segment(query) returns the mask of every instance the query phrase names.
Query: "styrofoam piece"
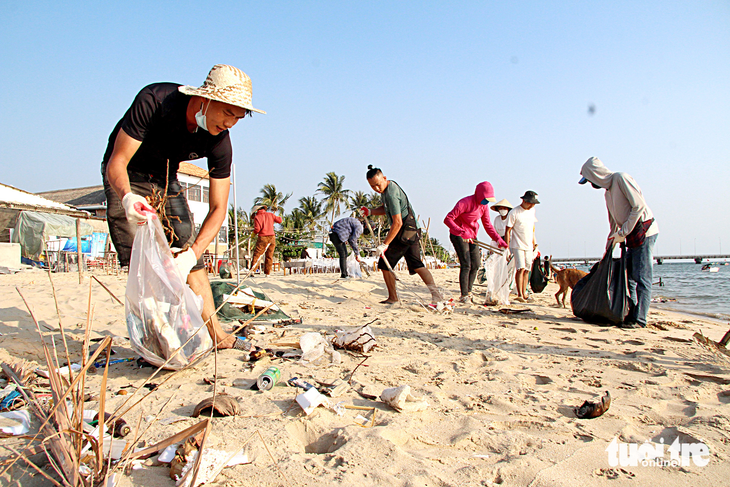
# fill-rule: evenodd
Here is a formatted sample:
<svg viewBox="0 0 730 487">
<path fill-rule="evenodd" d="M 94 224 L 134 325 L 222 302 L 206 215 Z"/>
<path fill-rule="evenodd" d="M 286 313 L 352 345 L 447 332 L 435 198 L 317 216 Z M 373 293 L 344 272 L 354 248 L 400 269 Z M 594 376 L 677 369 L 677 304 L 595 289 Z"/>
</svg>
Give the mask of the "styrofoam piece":
<svg viewBox="0 0 730 487">
<path fill-rule="evenodd" d="M 157 459 L 160 463 L 170 463 L 175 457 L 175 453 L 180 444 L 181 443 L 174 443 L 163 450 L 159 455 Z"/>
<path fill-rule="evenodd" d="M 323 395 L 315 388 L 309 388 L 306 392 L 299 394 L 296 398 L 297 403 L 301 406 L 305 413 L 307 415 L 311 414 L 317 406 L 323 404 L 327 405 L 328 403 L 327 398 Z"/>
<path fill-rule="evenodd" d="M 30 413 L 26 410 L 21 410 L 17 411 L 13 411 L 0 413 L 0 417 L 19 422 L 17 425 L 0 427 L 0 431 L 7 434 L 16 435 L 22 435 L 27 433 L 30 428 Z"/>
<path fill-rule="evenodd" d="M 403 385 L 398 387 L 385 389 L 381 394 L 380 399 L 384 402 L 398 411 L 413 412 L 424 410 L 428 407 L 428 403 L 424 400 L 411 395 L 409 385 Z"/>
<path fill-rule="evenodd" d="M 232 466 L 251 463 L 246 453 L 245 453 L 241 452 L 230 459 L 226 465 L 227 466 Z"/>
</svg>

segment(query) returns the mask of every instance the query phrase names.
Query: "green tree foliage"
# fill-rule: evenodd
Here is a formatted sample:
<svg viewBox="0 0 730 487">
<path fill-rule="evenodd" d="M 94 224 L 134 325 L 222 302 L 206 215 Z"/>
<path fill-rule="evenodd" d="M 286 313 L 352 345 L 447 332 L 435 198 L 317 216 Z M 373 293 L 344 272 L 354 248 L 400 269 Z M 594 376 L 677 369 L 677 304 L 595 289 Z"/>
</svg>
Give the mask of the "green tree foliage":
<svg viewBox="0 0 730 487">
<path fill-rule="evenodd" d="M 274 184 L 265 184 L 263 188 L 260 190 L 261 196 L 254 198 L 254 205 L 264 204 L 268 206 L 269 210 L 281 216 L 284 216 L 284 206 L 289 198 L 292 196 L 292 193 L 285 195 L 277 190 Z"/>
<path fill-rule="evenodd" d="M 343 183 L 346 176 L 337 176 L 335 172 L 328 172 L 325 176 L 324 180 L 318 184 L 318 192 L 324 195 L 325 213 L 331 212 L 330 225 L 334 222 L 335 216 L 340 214 L 340 205 L 347 202 L 350 191 L 344 188 Z"/>
<path fill-rule="evenodd" d="M 368 207 L 370 203 L 370 198 L 365 192 L 361 191 L 357 191 L 349 196 L 348 210 L 357 213 L 361 207 Z"/>
<path fill-rule="evenodd" d="M 235 225 L 234 223 L 237 216 L 238 224 L 239 240 L 243 240 L 249 237 L 252 231 L 252 226 L 250 222 L 250 217 L 248 213 L 239 207 L 237 211 L 234 211 L 234 206 L 230 204 L 228 212 L 229 221 L 228 228 L 228 243 L 230 247 L 235 246 Z"/>
</svg>

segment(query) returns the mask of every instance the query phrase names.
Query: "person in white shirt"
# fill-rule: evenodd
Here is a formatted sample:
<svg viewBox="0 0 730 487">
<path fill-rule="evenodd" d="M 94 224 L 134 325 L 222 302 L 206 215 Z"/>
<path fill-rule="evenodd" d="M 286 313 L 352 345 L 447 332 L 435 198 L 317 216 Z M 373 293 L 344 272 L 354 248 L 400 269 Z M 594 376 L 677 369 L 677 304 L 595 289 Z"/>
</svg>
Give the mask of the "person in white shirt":
<svg viewBox="0 0 730 487">
<path fill-rule="evenodd" d="M 504 240 L 506 232 L 506 222 L 509 211 L 513 209 L 513 207 L 507 199 L 503 199 L 498 202 L 492 205 L 491 209 L 498 213 L 498 215 L 494 217 L 493 226 L 495 230 Z"/>
<path fill-rule="evenodd" d="M 526 293 L 527 289 L 528 274 L 532 264 L 534 251 L 537 247 L 535 236 L 535 205 L 539 203 L 535 191 L 526 191 L 522 198 L 522 203 L 510 211 L 507 217 L 505 240 L 514 256 L 516 265 L 515 285 L 518 297 L 515 301 L 522 302 L 529 301 Z"/>
</svg>

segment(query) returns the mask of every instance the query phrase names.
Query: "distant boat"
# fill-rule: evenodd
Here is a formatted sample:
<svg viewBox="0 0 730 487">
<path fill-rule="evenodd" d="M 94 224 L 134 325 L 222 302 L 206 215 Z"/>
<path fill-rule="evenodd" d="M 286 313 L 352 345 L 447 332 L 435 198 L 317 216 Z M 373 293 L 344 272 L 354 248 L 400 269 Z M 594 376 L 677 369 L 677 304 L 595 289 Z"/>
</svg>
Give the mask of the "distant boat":
<svg viewBox="0 0 730 487">
<path fill-rule="evenodd" d="M 703 265 L 701 269 L 703 271 L 714 272 L 718 272 L 720 268 L 710 263 Z"/>
</svg>

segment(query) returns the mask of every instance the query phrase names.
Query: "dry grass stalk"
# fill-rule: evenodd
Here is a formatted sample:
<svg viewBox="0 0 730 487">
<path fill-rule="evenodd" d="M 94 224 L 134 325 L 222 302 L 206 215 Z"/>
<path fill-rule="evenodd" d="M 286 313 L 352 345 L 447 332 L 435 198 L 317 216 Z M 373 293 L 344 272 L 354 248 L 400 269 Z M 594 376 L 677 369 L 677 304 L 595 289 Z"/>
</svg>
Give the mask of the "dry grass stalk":
<svg viewBox="0 0 730 487">
<path fill-rule="evenodd" d="M 119 303 L 120 305 L 124 306 L 124 303 L 105 285 L 95 276 L 92 275 L 91 278 L 96 281 L 99 285 L 101 285 L 103 289 L 107 291 L 115 301 Z"/>
<path fill-rule="evenodd" d="M 54 405 L 47 411 L 42 407 L 32 391 L 26 385 L 12 370 L 4 368 L 5 372 L 9 373 L 29 405 L 32 412 L 42 423 L 37 434 L 30 439 L 37 442 L 39 436 L 43 437 L 41 444 L 50 464 L 61 480 L 61 485 L 77 487 L 94 485 L 106 478 L 104 465 L 101 461 L 101 445 L 82 432 L 83 415 L 77 412 L 83 410 L 83 387 L 79 390 L 79 386 L 92 363 L 105 349 L 109 358 L 111 351 L 111 338 L 107 336 L 67 387 L 58 369 L 60 364 L 53 358 L 47 345 L 39 324 L 22 292 L 16 288 L 28 310 L 40 336 L 49 375 L 49 381 Z M 82 437 L 88 440 L 97 460 L 90 465 L 84 463 L 91 471 L 91 475 L 85 477 L 78 472 L 82 462 L 81 448 L 85 442 L 77 440 Z M 19 452 L 0 474 L 4 475 L 21 457 L 28 464 L 25 455 L 38 449 L 26 447 L 23 451 Z M 74 412 L 71 419 L 65 402 L 68 397 L 72 397 L 72 405 Z M 88 350 L 88 333 L 83 347 Z M 101 390 L 101 398 L 105 397 L 106 390 Z M 105 376 L 109 369 L 105 368 Z M 99 430 L 103 431 L 103 423 Z"/>
</svg>

